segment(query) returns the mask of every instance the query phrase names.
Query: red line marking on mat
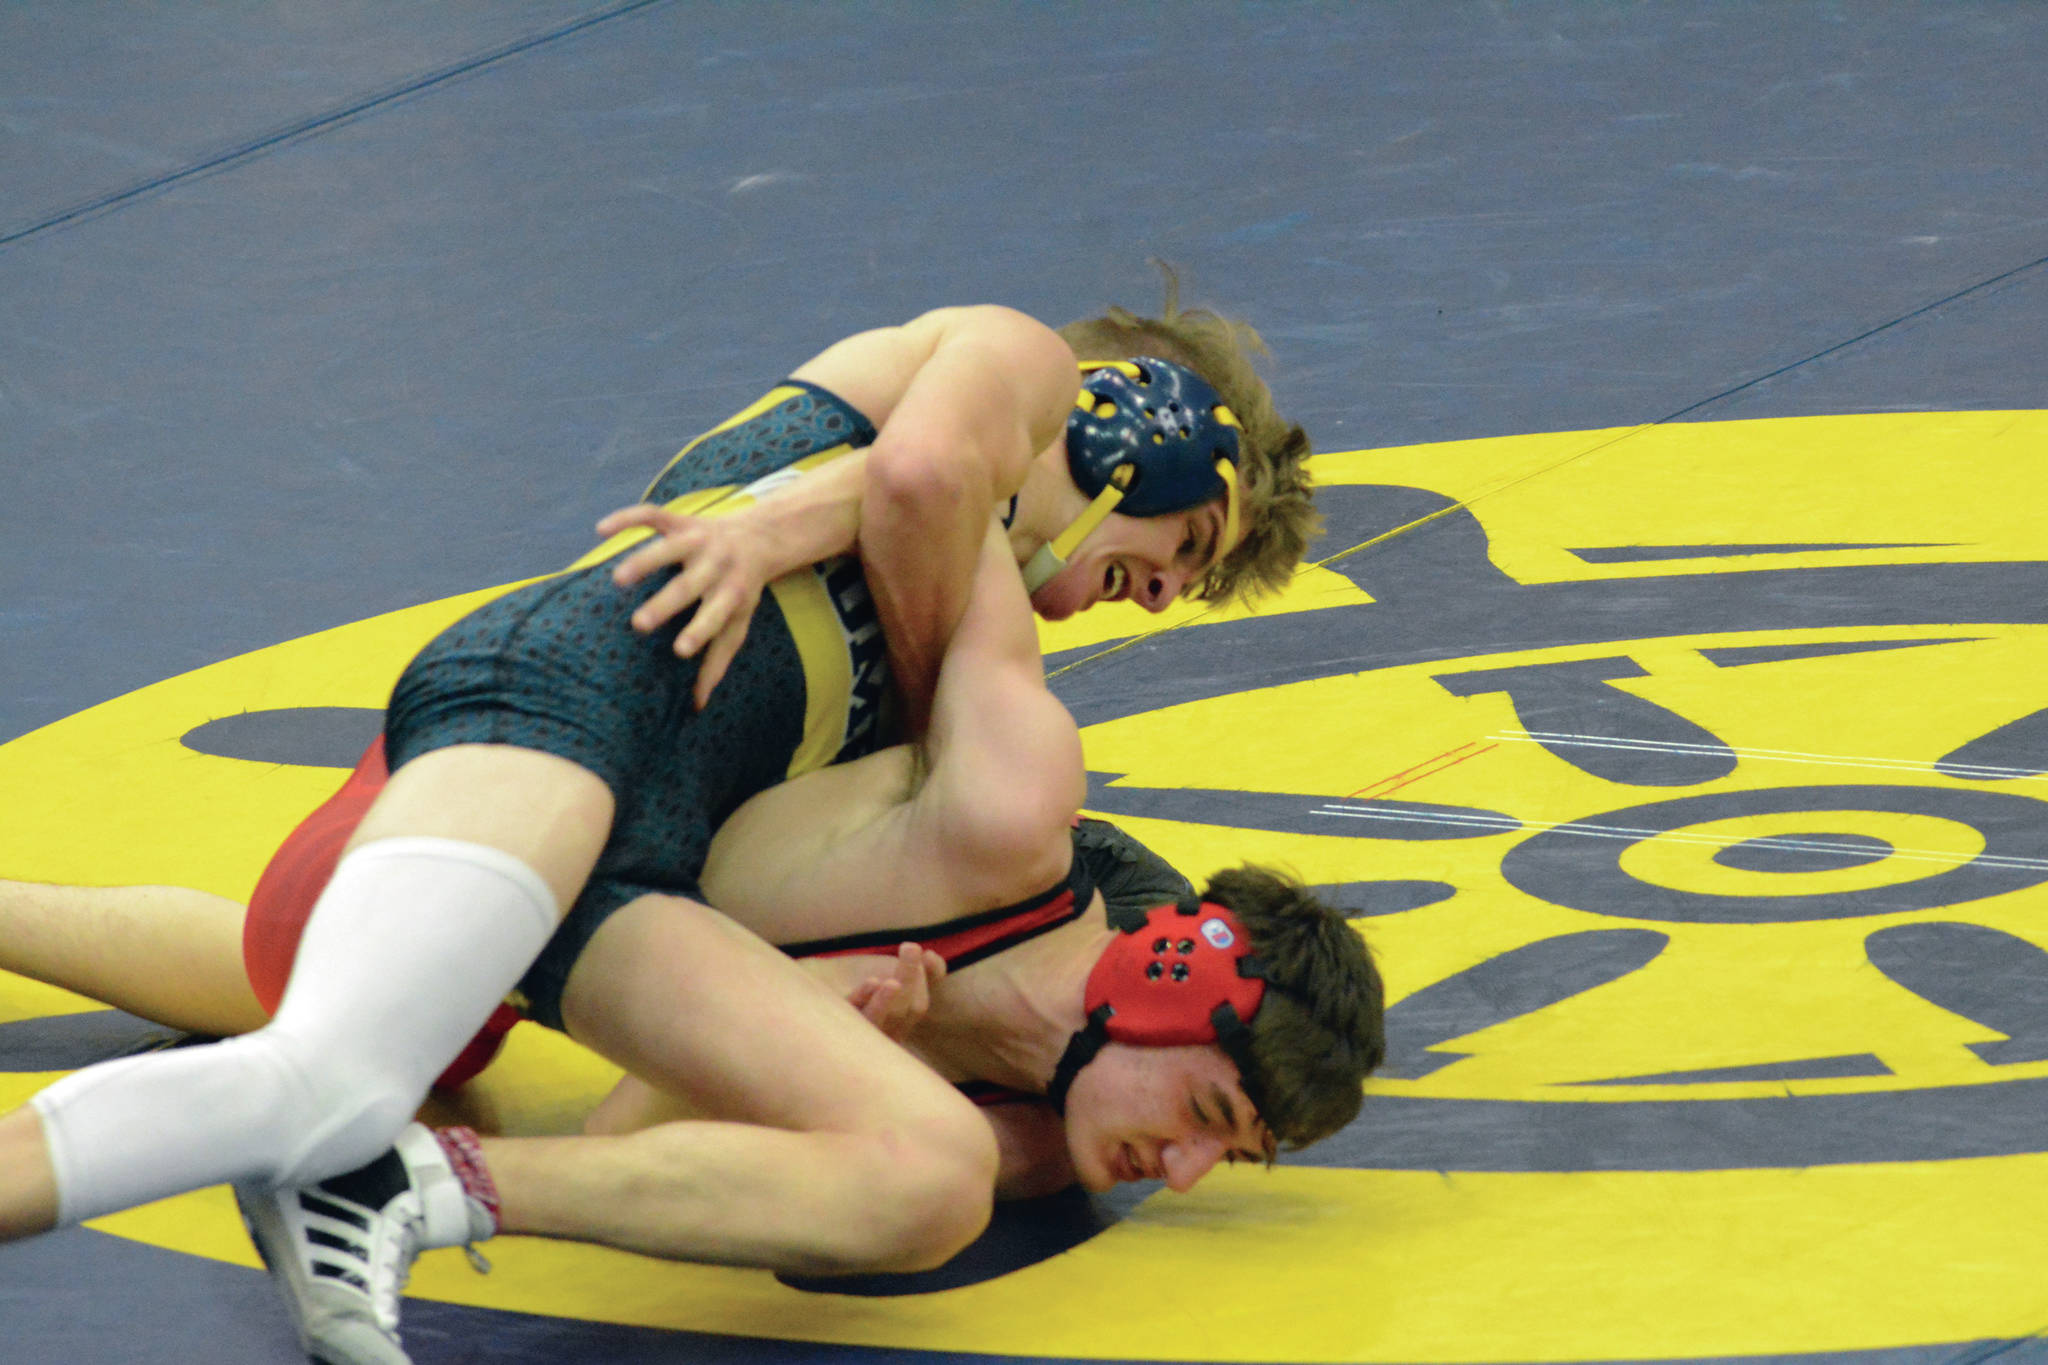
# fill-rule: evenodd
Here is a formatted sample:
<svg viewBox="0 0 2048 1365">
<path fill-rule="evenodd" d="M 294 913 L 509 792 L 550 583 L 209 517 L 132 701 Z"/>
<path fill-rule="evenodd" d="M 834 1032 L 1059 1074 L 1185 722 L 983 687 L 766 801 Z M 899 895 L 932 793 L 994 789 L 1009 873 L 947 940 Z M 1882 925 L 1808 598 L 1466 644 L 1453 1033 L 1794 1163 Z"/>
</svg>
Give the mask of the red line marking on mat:
<svg viewBox="0 0 2048 1365">
<path fill-rule="evenodd" d="M 1377 799 L 1423 778 L 1449 769 L 1498 747 L 1498 743 L 1491 743 L 1468 754 L 1462 751 L 1472 749 L 1477 740 L 1468 742 L 1380 779 L 1347 795 L 1346 799 L 1357 799 L 1378 788 L 1386 787 L 1385 791 L 1366 799 Z"/>
</svg>

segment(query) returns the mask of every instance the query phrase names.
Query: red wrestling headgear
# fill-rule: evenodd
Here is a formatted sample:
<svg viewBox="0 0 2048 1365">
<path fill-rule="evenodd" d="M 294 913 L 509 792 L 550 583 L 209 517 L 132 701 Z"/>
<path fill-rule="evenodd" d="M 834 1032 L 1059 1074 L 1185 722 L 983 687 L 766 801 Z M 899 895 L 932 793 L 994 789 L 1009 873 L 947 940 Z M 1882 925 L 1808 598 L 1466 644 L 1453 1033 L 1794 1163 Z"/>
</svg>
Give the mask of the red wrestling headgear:
<svg viewBox="0 0 2048 1365">
<path fill-rule="evenodd" d="M 1055 1071 L 1047 1094 L 1060 1110 L 1076 1074 L 1110 1041 L 1143 1046 L 1220 1045 L 1236 1063 L 1247 1095 L 1255 1107 L 1263 1109 L 1263 1087 L 1251 1053 L 1249 1024 L 1259 1009 L 1268 984 L 1245 929 L 1228 907 L 1188 899 L 1154 908 L 1124 925 L 1089 973 L 1084 998 L 1088 1023 L 1073 1036 Z"/>
</svg>

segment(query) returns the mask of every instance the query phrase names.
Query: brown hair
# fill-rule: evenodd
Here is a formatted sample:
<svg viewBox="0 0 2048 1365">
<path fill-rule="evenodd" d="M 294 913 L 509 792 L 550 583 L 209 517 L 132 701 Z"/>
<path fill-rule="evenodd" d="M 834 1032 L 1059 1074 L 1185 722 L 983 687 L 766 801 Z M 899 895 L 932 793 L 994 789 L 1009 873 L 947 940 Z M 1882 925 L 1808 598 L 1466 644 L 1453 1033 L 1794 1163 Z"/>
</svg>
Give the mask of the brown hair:
<svg viewBox="0 0 2048 1365">
<path fill-rule="evenodd" d="M 1231 909 L 1248 933 L 1270 984 L 1250 1025 L 1251 1049 L 1265 1096 L 1261 1117 L 1277 1140 L 1296 1149 L 1326 1138 L 1350 1123 L 1362 1108 L 1362 1082 L 1385 1059 L 1384 988 L 1368 947 L 1339 910 L 1324 903 L 1296 880 L 1269 869 L 1249 866 L 1217 872 L 1203 898 Z"/>
<path fill-rule="evenodd" d="M 1240 599 L 1248 602 L 1286 587 L 1319 525 L 1305 463 L 1311 452 L 1306 432 L 1278 415 L 1269 389 L 1254 367 L 1253 356 L 1269 354 L 1260 336 L 1249 324 L 1202 309 L 1181 310 L 1177 277 L 1171 268 L 1157 262 L 1166 280 L 1161 317 L 1148 319 L 1113 306 L 1102 316 L 1070 323 L 1058 331 L 1082 360 L 1149 356 L 1189 366 L 1214 386 L 1241 423 L 1239 475 L 1244 501 L 1244 534 L 1238 546 L 1215 565 L 1189 593 L 1200 600 Z"/>
</svg>

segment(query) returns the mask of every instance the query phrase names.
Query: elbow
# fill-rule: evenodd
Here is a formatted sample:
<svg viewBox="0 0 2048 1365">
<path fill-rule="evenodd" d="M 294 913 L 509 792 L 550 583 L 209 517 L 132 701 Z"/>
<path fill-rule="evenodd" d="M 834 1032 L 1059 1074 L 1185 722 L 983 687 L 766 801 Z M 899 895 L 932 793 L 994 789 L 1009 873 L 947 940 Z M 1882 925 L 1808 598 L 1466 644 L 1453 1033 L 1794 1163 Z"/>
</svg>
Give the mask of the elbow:
<svg viewBox="0 0 2048 1365">
<path fill-rule="evenodd" d="M 1071 828 L 1087 792 L 1079 734 L 1061 704 L 1034 679 L 1032 686 L 1001 694 L 992 685 L 982 699 L 1001 698 L 994 710 L 1016 743 L 1005 746 L 987 767 L 972 773 L 972 785 L 988 792 L 988 799 L 947 802 L 942 818 L 947 875 L 960 898 L 983 908 L 1012 904 L 1044 892 L 1067 876 L 1073 859 Z"/>
<path fill-rule="evenodd" d="M 1068 876 L 1074 855 L 1071 834 L 1073 817 L 1086 793 L 1026 772 L 1001 797 L 964 814 L 952 831 L 951 851 L 955 862 L 955 883 L 969 901 L 988 908 L 1020 902 L 1045 892 Z"/>
<path fill-rule="evenodd" d="M 863 524 L 877 518 L 899 524 L 964 521 L 971 510 L 974 524 L 979 527 L 993 496 L 977 487 L 971 465 L 933 443 L 896 441 L 876 450 L 869 458 L 863 500 Z"/>
</svg>

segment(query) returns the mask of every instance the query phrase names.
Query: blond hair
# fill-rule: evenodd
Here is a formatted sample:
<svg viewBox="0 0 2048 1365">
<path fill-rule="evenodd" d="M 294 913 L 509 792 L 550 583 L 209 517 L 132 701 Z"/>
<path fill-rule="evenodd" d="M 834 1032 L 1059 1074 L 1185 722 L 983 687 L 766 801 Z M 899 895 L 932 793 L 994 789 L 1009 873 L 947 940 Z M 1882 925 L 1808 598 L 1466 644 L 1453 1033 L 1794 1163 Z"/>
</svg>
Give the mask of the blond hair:
<svg viewBox="0 0 2048 1365">
<path fill-rule="evenodd" d="M 1319 525 L 1305 463 L 1312 450 L 1305 430 L 1279 416 L 1267 385 L 1254 368 L 1253 356 L 1270 354 L 1258 334 L 1249 324 L 1202 309 L 1181 309 L 1177 277 L 1171 268 L 1157 262 L 1165 278 L 1165 295 L 1160 317 L 1150 319 L 1113 306 L 1100 316 L 1067 324 L 1058 331 L 1082 360 L 1148 356 L 1189 366 L 1214 386 L 1241 423 L 1239 477 L 1243 499 L 1244 536 L 1189 593 L 1200 600 L 1253 600 L 1286 587 Z"/>
</svg>

